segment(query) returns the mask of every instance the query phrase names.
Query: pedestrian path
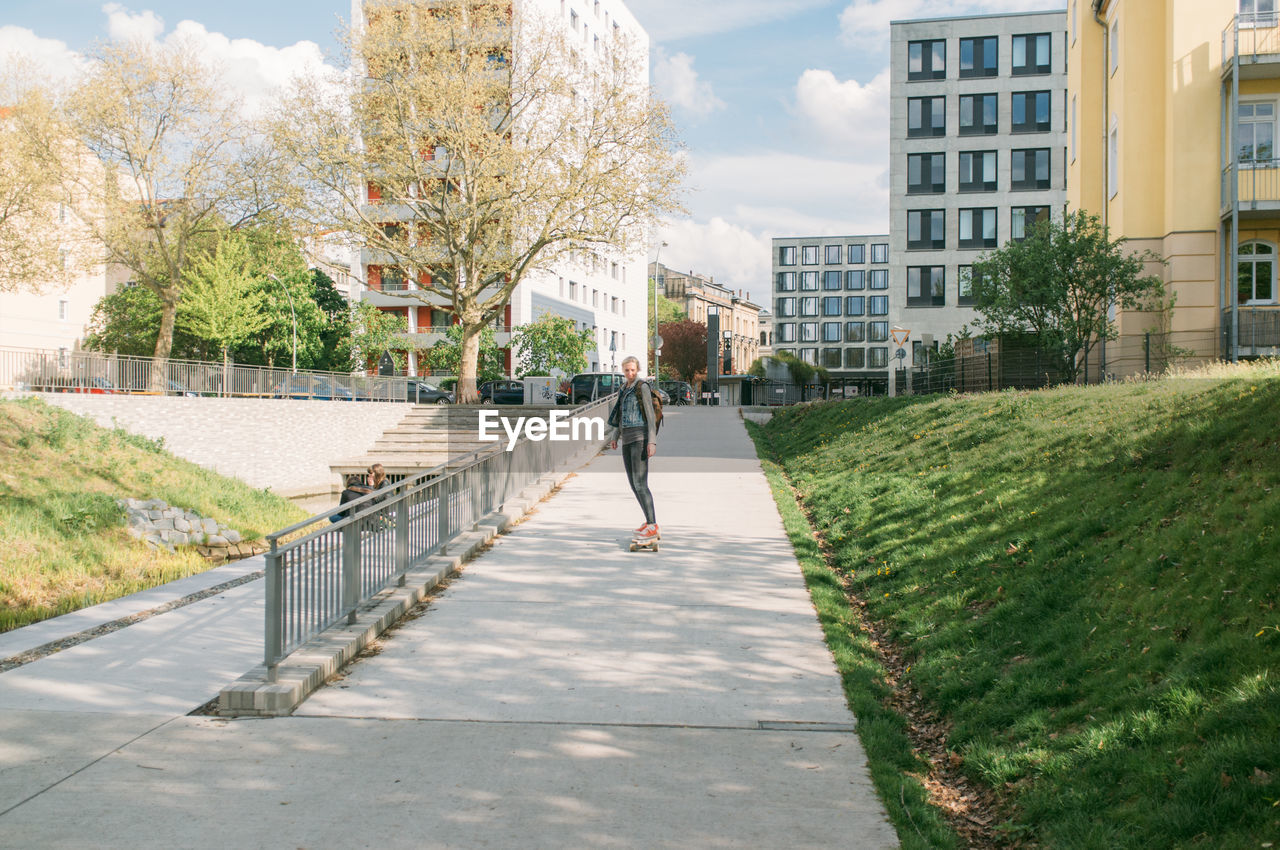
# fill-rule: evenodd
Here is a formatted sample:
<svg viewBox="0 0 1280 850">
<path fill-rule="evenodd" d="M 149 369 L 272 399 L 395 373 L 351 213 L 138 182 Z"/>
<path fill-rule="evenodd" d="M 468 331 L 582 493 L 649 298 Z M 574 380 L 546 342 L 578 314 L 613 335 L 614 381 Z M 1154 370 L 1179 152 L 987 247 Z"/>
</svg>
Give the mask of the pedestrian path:
<svg viewBox="0 0 1280 850">
<path fill-rule="evenodd" d="M 174 654 L 204 628 L 193 620 L 160 626 L 183 610 L 217 624 L 220 606 L 200 609 L 206 600 L 67 651 L 62 671 L 42 661 L 0 675 L 0 846 L 191 846 L 208 841 L 248 847 L 897 847 L 897 840 L 873 789 L 833 663 L 751 445 L 733 409 L 670 410 L 651 477 L 664 539 L 659 553 L 626 551 L 629 533 L 641 520 L 615 451 L 596 458 L 453 581 L 426 612 L 385 635 L 378 653 L 358 661 L 288 718 L 234 721 L 185 715 L 202 697 L 155 699 L 144 713 L 108 714 L 117 700 L 137 706 L 138 693 L 115 690 L 133 672 L 172 680 L 202 668 L 199 654 Z M 226 670 L 236 652 L 261 653 L 260 607 L 253 627 L 204 668 L 210 695 L 244 669 Z M 259 607 L 260 581 L 229 590 L 221 612 Z M 135 644 L 108 643 L 154 622 Z"/>
</svg>

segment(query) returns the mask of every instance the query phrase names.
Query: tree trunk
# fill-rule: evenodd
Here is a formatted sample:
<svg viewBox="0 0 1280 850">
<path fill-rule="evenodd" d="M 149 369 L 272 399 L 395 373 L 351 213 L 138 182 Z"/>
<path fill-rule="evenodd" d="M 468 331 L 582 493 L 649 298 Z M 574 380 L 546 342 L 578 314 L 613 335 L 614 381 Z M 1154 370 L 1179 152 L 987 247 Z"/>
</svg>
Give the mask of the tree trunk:
<svg viewBox="0 0 1280 850">
<path fill-rule="evenodd" d="M 478 355 L 483 323 L 469 322 L 464 319 L 460 353 L 458 384 L 455 390 L 457 402 L 466 404 L 475 403 L 479 400 L 477 389 Z"/>
<path fill-rule="evenodd" d="M 154 353 L 154 359 L 151 371 L 149 390 L 156 393 L 163 394 L 167 388 L 167 362 L 172 348 L 177 306 L 177 292 L 168 288 L 157 290 L 161 306 L 161 320 Z"/>
</svg>

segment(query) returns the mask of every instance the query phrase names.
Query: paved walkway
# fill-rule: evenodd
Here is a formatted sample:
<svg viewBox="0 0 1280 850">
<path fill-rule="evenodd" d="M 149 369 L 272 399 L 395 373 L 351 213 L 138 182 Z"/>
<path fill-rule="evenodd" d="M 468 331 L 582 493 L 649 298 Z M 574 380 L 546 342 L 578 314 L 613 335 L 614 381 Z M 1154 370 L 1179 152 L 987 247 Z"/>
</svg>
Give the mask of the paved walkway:
<svg viewBox="0 0 1280 850">
<path fill-rule="evenodd" d="M 186 715 L 259 659 L 261 582 L 250 583 L 0 675 L 0 847 L 178 846 L 320 847 L 894 847 L 898 842 L 872 787 L 833 664 L 754 453 L 734 410 L 697 408 L 669 412 L 651 477 L 664 535 L 660 553 L 629 553 L 625 544 L 640 518 L 615 452 L 598 457 L 453 582 L 426 613 L 386 636 L 380 654 L 359 661 L 287 718 L 235 721 Z"/>
</svg>

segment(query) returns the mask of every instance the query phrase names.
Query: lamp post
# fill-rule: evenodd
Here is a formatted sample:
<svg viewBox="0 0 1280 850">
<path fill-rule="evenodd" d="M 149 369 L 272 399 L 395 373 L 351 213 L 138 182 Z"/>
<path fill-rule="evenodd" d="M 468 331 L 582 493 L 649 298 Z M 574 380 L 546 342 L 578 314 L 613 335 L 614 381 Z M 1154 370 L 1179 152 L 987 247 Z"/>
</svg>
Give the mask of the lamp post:
<svg viewBox="0 0 1280 850">
<path fill-rule="evenodd" d="M 653 332 L 651 342 L 654 354 L 654 373 L 653 377 L 655 381 L 660 380 L 660 370 L 659 366 L 661 345 L 658 330 L 658 289 L 657 282 L 661 249 L 668 246 L 668 242 L 662 241 L 657 249 L 654 262 L 655 268 L 652 280 L 653 284 Z"/>
<path fill-rule="evenodd" d="M 275 274 L 268 274 L 267 276 L 278 284 L 285 293 L 291 310 L 292 328 L 292 373 L 296 374 L 297 334 L 296 313 L 290 292 L 280 279 Z"/>
</svg>

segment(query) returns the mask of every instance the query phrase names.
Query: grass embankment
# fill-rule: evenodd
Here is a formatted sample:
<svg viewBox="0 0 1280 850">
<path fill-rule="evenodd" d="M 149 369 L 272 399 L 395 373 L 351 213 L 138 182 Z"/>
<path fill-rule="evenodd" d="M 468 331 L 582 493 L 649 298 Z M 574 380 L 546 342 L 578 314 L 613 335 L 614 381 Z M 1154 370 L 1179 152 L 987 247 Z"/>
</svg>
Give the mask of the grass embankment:
<svg viewBox="0 0 1280 850">
<path fill-rule="evenodd" d="M 250 540 L 304 518 L 303 512 L 286 500 L 171 456 L 159 443 L 115 429 L 100 428 L 90 420 L 32 400 L 0 401 L 0 632 L 196 573 L 210 565 L 191 548 L 180 548 L 176 554 L 151 550 L 128 535 L 116 498 L 155 498 L 225 521 Z"/>
<path fill-rule="evenodd" d="M 903 678 L 945 722 L 952 761 L 972 781 L 993 790 L 1013 813 L 1001 828 L 1006 837 L 1048 847 L 1259 847 L 1280 837 L 1280 392 L 1280 367 L 1270 364 L 1219 376 L 1045 391 L 942 398 L 850 401 L 781 411 L 763 431 L 825 541 L 830 562 L 908 663 Z M 847 643 L 865 657 L 865 638 L 851 621 Z M 843 662 L 847 685 L 866 659 Z M 886 714 L 889 739 L 899 732 Z"/>
</svg>

